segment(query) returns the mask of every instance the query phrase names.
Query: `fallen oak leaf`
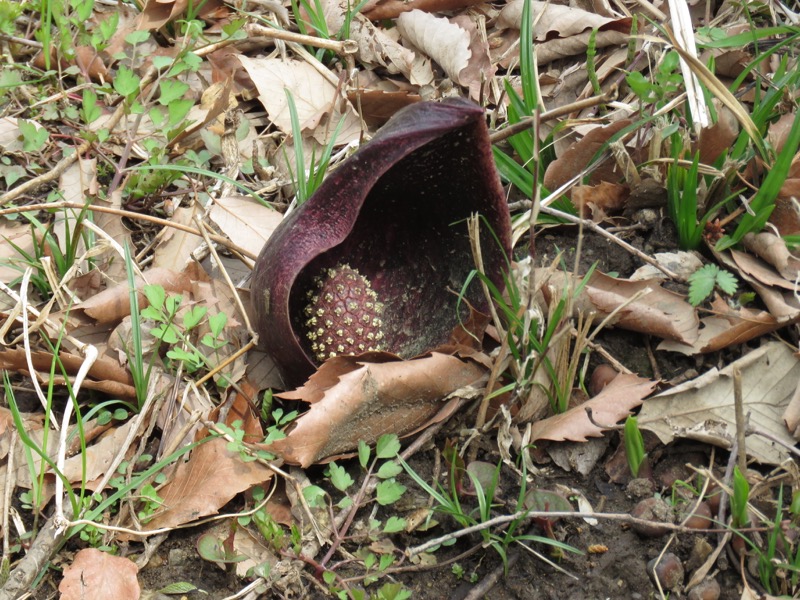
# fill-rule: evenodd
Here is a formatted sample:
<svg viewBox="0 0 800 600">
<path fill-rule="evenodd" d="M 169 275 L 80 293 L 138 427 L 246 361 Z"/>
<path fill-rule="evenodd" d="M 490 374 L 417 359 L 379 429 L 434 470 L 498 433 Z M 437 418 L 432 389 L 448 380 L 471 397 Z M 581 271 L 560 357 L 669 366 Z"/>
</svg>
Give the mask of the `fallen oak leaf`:
<svg viewBox="0 0 800 600">
<path fill-rule="evenodd" d="M 196 520 L 204 516 L 215 514 L 237 494 L 270 480 L 275 472 L 270 467 L 258 461 L 244 461 L 237 450 L 229 448 L 229 442 L 222 437 L 209 438 L 209 432 L 203 429 L 195 438 L 201 443 L 192 450 L 188 461 L 179 464 L 167 483 L 158 492 L 162 502 L 162 507 L 145 526 L 146 530 L 172 527 Z M 236 421 L 244 432 L 243 441 L 247 443 L 263 439 L 263 432 L 258 417 L 254 412 L 250 399 L 258 392 L 245 380 L 240 388 L 242 392 L 236 396 L 225 417 L 225 423 L 231 428 Z M 222 411 L 221 407 L 212 412 L 208 420 L 214 420 Z"/>
<path fill-rule="evenodd" d="M 745 414 L 749 414 L 749 424 L 762 431 L 767 432 L 790 446 L 794 444 L 782 416 L 795 392 L 800 374 L 800 363 L 792 350 L 781 342 L 769 342 L 720 370 L 714 368 L 698 377 L 660 394 L 646 401 L 639 415 L 639 427 L 654 432 L 665 445 L 676 438 L 697 440 L 727 449 L 733 444 L 736 436 L 736 421 L 733 388 L 733 370 L 738 367 L 742 376 L 742 394 Z M 786 451 L 769 440 L 756 435 L 747 437 L 747 455 L 764 464 L 779 464 L 786 460 Z"/>
<path fill-rule="evenodd" d="M 583 404 L 574 407 L 563 413 L 533 423 L 531 428 L 530 443 L 541 440 L 585 442 L 591 437 L 600 437 L 605 429 L 601 426 L 613 427 L 617 422 L 631 414 L 631 410 L 642 404 L 644 398 L 654 390 L 657 382 L 630 374 L 619 374 L 597 395 Z M 591 409 L 592 419 L 588 416 L 587 409 Z"/>
<path fill-rule="evenodd" d="M 711 313 L 700 320 L 701 327 L 697 338 L 692 344 L 684 344 L 666 339 L 658 345 L 657 350 L 679 352 L 686 355 L 703 354 L 741 344 L 786 326 L 766 311 L 741 307 L 735 309 L 730 307 L 723 298 L 716 296 L 711 304 Z"/>
<path fill-rule="evenodd" d="M 303 468 L 315 463 L 328 461 L 355 450 L 361 440 L 371 445 L 383 434 L 407 435 L 442 417 L 441 413 L 455 407 L 459 400 L 443 401 L 449 394 L 478 382 L 487 371 L 483 366 L 448 355 L 434 352 L 427 356 L 402 362 L 389 353 L 370 353 L 359 357 L 345 356 L 330 359 L 299 389 L 277 395 L 284 399 L 311 402 L 310 410 L 298 419 L 286 437 L 263 448 L 281 456 L 286 462 L 299 464 Z"/>
<path fill-rule="evenodd" d="M 595 314 L 595 323 L 617 311 L 610 325 L 617 327 L 691 345 L 699 336 L 699 321 L 696 310 L 680 295 L 664 289 L 656 279 L 636 281 L 613 278 L 596 271 L 573 298 L 574 314 Z M 544 269 L 537 269 L 537 277 L 550 277 L 541 288 L 547 302 L 558 301 L 566 289 L 578 289 L 581 279 L 568 273 L 558 272 L 550 274 Z M 641 298 L 630 300 L 638 293 L 644 293 Z"/>
<path fill-rule="evenodd" d="M 127 558 L 120 557 L 92 548 L 88 548 L 79 551 L 75 556 L 71 564 L 65 567 L 63 573 L 63 578 L 59 585 L 62 600 L 83 600 L 93 598 L 115 598 L 131 600 L 137 600 L 140 596 L 141 590 L 137 579 L 138 567 L 134 562 Z"/>
</svg>

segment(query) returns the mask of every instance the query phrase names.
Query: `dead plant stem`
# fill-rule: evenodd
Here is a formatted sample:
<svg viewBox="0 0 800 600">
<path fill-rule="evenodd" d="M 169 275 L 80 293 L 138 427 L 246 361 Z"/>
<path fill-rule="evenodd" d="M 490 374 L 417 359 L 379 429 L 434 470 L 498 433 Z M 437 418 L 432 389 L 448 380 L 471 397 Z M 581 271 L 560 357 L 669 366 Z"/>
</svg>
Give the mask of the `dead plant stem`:
<svg viewBox="0 0 800 600">
<path fill-rule="evenodd" d="M 738 365 L 734 362 L 733 367 L 734 409 L 735 407 L 736 430 L 737 442 L 739 450 L 738 461 L 738 465 L 742 475 L 746 474 L 747 465 L 746 442 L 746 432 L 747 420 L 744 414 L 742 387 L 742 374 Z"/>
<path fill-rule="evenodd" d="M 321 38 L 267 27 L 254 23 L 246 25 L 245 29 L 249 36 L 258 36 L 286 41 L 331 51 L 341 56 L 345 56 L 355 54 L 358 50 L 358 43 L 354 40 L 349 39 L 341 41 Z"/>
<path fill-rule="evenodd" d="M 531 518 L 571 518 L 594 519 L 606 519 L 628 524 L 637 524 L 650 526 L 654 523 L 650 520 L 637 518 L 627 513 L 609 513 L 558 511 L 532 511 L 522 510 L 512 514 L 500 516 L 466 528 L 458 530 L 428 541 L 415 547 L 406 549 L 404 554 L 409 558 L 449 541 L 496 526 L 502 525 L 517 520 Z M 721 529 L 695 529 L 682 525 L 664 522 L 658 522 L 659 526 L 676 532 L 697 534 L 702 533 L 720 533 Z M 739 528 L 740 532 L 755 531 L 767 531 L 766 527 L 753 527 L 749 528 Z"/>
<path fill-rule="evenodd" d="M 556 119 L 584 109 L 610 102 L 616 97 L 616 91 L 615 89 L 602 95 L 577 101 L 530 117 L 526 117 L 515 123 L 495 132 L 490 134 L 490 141 L 494 144 L 504 140 L 517 134 L 532 128 L 538 128 L 538 124 Z M 534 134 L 534 141 L 539 138 Z"/>
</svg>

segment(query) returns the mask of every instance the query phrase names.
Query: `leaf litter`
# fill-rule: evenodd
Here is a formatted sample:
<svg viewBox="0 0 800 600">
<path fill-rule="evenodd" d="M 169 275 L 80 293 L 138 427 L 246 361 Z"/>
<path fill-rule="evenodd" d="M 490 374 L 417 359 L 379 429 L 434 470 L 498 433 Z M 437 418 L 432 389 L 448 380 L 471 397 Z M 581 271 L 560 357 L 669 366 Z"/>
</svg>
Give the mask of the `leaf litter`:
<svg viewBox="0 0 800 600">
<path fill-rule="evenodd" d="M 660 442 L 646 453 L 665 465 L 690 439 L 750 458 L 748 476 L 786 498 L 798 492 L 798 474 L 787 461 L 800 438 L 796 344 L 798 259 L 791 236 L 800 231 L 796 201 L 799 161 L 789 163 L 766 228 L 747 234 L 738 247 L 717 251 L 714 237 L 733 230 L 727 223 L 706 229 L 700 261 L 674 280 L 630 277 L 633 270 L 585 231 L 567 234 L 583 240 L 582 254 L 566 243 L 560 271 L 539 271 L 526 314 L 553 315 L 565 289 L 578 289 L 555 336 L 576 336 L 575 321 L 591 313 L 596 326 L 582 378 L 603 359 L 622 371 L 590 398 L 575 387 L 563 412 L 528 422 L 503 415 L 516 404 L 531 363 L 539 386 L 548 361 L 520 361 L 513 385 L 496 370 L 509 330 L 495 318 L 483 347 L 400 360 L 381 353 L 330 358 L 297 390 L 285 389 L 270 358 L 254 348 L 245 275 L 230 279 L 236 262 L 244 274 L 281 220 L 294 193 L 291 154 L 303 147 L 308 172 L 330 144 L 334 169 L 402 105 L 456 94 L 484 104 L 494 129 L 520 118 L 509 94 L 525 88 L 519 70 L 523 0 L 497 6 L 465 1 L 368 2 L 357 15 L 335 2 L 301 3 L 298 11 L 276 2 L 260 3 L 257 12 L 291 30 L 236 29 L 238 14 L 226 4 L 148 0 L 139 13 L 125 5 L 115 17 L 98 3 L 80 23 L 69 10 L 60 26 L 94 32 L 109 51 L 83 45 L 36 56 L 10 37 L 13 60 L 65 70 L 40 88 L 18 79 L 2 97 L 28 107 L 0 120 L 2 200 L 3 370 L 8 373 L 2 432 L 2 482 L 34 493 L 38 501 L 29 509 L 15 497 L 3 506 L 47 516 L 57 469 L 69 485 L 109 497 L 121 484 L 109 479 L 118 466 L 129 481 L 149 464 L 164 463 L 130 488 L 115 540 L 135 543 L 155 528 L 175 529 L 221 512 L 253 507 L 253 496 L 266 490 L 283 497 L 264 512 L 287 529 L 230 517 L 213 530 L 225 560 L 210 560 L 225 570 L 227 559 L 248 556 L 252 562 L 237 565 L 237 575 L 252 578 L 259 563 L 278 573 L 290 563 L 276 558 L 290 546 L 280 537 L 300 532 L 293 545 L 326 553 L 301 553 L 312 569 L 279 580 L 283 590 L 348 589 L 331 555 L 356 556 L 366 571 L 378 555 L 402 559 L 402 545 L 419 542 L 376 534 L 375 521 L 355 519 L 364 540 L 342 547 L 359 503 L 371 494 L 369 479 L 335 505 L 336 486 L 314 464 L 370 462 L 365 449 L 389 433 L 424 440 L 444 427 L 461 448 L 467 466 L 444 452 L 449 476 L 468 473 L 485 489 L 495 485 L 491 466 L 500 460 L 537 481 L 527 496 L 550 497 L 543 452 L 601 436 L 622 448 L 614 429 L 637 409 L 640 428 L 655 432 Z M 669 30 L 647 29 L 639 11 L 602 2 L 570 7 L 531 1 L 539 81 L 547 110 L 602 92 L 618 94 L 602 111 L 579 105 L 552 130 L 543 185 L 553 191 L 581 174 L 587 179 L 564 190 L 582 215 L 651 254 L 676 247 L 674 231 L 663 227 L 664 192 L 663 116 L 678 106 L 654 86 L 647 97 L 630 93 L 620 69 L 657 78 Z M 756 189 L 790 135 L 797 110 L 788 102 L 760 132 L 771 148 L 756 161 L 742 156 L 734 168 L 716 160 L 761 125 L 752 88 L 736 99 L 723 87 L 736 77 L 752 78 L 750 40 L 730 48 L 691 6 L 694 31 L 677 31 L 700 41 L 703 57 L 714 54 L 716 77 L 681 47 L 680 59 L 714 95 L 718 122 L 686 140 L 710 174 L 723 172 Z M 102 590 L 117 597 L 139 597 L 142 575 L 132 561 L 90 548 L 91 527 L 70 542 L 59 590 L 64 598 Z M 184 329 L 169 349 L 150 339 L 135 356 L 135 326 L 122 247 L 133 247 L 139 310 L 148 308 L 143 285 L 160 286 L 177 301 L 173 321 Z M 720 597 L 755 597 L 752 587 L 792 594 L 792 578 L 779 574 L 770 579 L 724 569 L 717 577 L 730 585 Z M 84 374 L 78 404 L 94 418 L 67 423 L 68 458 L 57 466 L 60 409 Z M 489 381 L 508 385 L 487 403 L 490 427 L 476 430 L 470 403 Z M 204 46 L 184 29 L 189 48 L 170 36 L 187 16 L 222 46 Z M 685 353 L 703 373 L 686 381 L 665 381 L 658 368 L 679 369 Z M 29 209 L 42 185 L 73 208 Z M 146 405 L 130 376 L 140 357 L 152 383 Z M 716 16 L 731 38 L 751 26 L 734 10 Z M 263 200 L 233 193 L 208 175 L 225 173 Z M 787 71 L 778 52 L 760 67 L 783 84 Z M 586 267 L 570 272 L 569 257 L 602 265 L 586 282 Z M 525 221 L 515 222 L 518 258 L 529 241 Z M 621 334 L 630 352 L 616 357 L 604 346 Z M 323 28 L 350 33 L 325 49 Z M 642 348 L 651 337 L 660 342 L 643 369 Z M 641 593 L 653 593 L 646 577 L 626 574 Z M 313 503 L 314 488 L 331 498 L 328 512 Z M 295 139 L 288 95 L 294 100 L 301 139 Z M 776 3 L 773 17 L 797 19 L 790 9 Z M 642 10 L 662 24 L 665 14 L 648 3 Z M 707 211 L 719 198 L 701 182 Z M 304 413 L 291 423 L 278 421 L 290 409 Z M 616 544 L 608 554 L 623 562 L 626 549 Z M 498 494 L 520 486 L 506 475 Z M 615 497 L 609 483 L 598 481 L 604 499 Z M 618 531 L 594 530 L 609 545 Z M 82 203 L 98 208 L 85 225 Z M 39 406 L 60 406 L 45 422 Z M 407 510 L 427 505 L 428 497 L 416 497 Z M 509 184 L 512 205 L 526 200 Z M 786 474 L 772 478 L 767 465 L 781 466 Z M 169 226 L 147 224 L 145 216 L 158 216 Z M 500 593 L 512 598 L 514 583 L 507 580 Z M 22 215 L 35 216 L 45 227 L 32 227 Z M 84 343 L 102 351 L 90 361 Z M 32 287 L 19 288 L 27 268 Z M 718 471 L 708 477 L 731 486 Z M 543 594 L 552 583 L 535 579 Z M 30 388 L 32 376 L 47 394 Z M 652 106 L 662 112 L 639 119 Z M 614 152 L 595 162 L 609 144 Z M 37 446 L 48 460 L 29 454 Z M 736 449 L 743 428 L 747 444 Z M 584 496 L 579 510 L 593 510 Z M 221 327 L 210 318 L 227 315 Z M 415 468 L 431 470 L 420 457 Z"/>
</svg>

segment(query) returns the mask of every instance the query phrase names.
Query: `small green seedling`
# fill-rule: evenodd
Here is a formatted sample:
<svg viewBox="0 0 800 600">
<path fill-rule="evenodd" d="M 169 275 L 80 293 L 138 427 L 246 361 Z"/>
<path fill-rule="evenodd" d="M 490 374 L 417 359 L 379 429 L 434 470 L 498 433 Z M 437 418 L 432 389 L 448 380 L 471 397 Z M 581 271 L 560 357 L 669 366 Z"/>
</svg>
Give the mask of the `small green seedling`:
<svg viewBox="0 0 800 600">
<path fill-rule="evenodd" d="M 733 494 L 731 498 L 732 524 L 732 528 L 740 528 L 747 527 L 750 523 L 748 515 L 748 504 L 750 487 L 745 475 L 740 472 L 739 467 L 735 465 L 733 475 Z"/>
<path fill-rule="evenodd" d="M 720 268 L 714 264 L 707 264 L 702 267 L 690 275 L 688 279 L 689 283 L 689 289 L 688 300 L 692 306 L 698 306 L 711 296 L 715 287 L 717 287 L 724 293 L 730 295 L 735 294 L 737 287 L 737 281 L 735 276 L 726 270 Z"/>
<path fill-rule="evenodd" d="M 645 450 L 643 437 L 638 427 L 638 421 L 636 417 L 632 416 L 628 416 L 624 426 L 624 442 L 626 455 L 631 473 L 634 478 L 646 475 L 650 475 L 649 463 L 647 461 L 647 454 Z"/>
</svg>

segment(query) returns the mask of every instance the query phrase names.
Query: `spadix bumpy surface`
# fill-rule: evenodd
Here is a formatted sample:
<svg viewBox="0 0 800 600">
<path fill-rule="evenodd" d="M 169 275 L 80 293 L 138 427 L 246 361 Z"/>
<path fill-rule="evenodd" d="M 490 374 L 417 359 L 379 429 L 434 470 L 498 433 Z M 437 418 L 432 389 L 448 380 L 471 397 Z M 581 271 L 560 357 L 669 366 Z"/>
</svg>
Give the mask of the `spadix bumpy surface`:
<svg viewBox="0 0 800 600">
<path fill-rule="evenodd" d="M 368 279 L 347 264 L 340 263 L 314 277 L 312 288 L 306 292 L 308 303 L 304 309 L 306 336 L 313 356 L 320 362 L 338 355 L 359 354 L 369 351 L 381 350 L 383 337 L 382 324 L 383 305 L 379 300 Z"/>
</svg>

